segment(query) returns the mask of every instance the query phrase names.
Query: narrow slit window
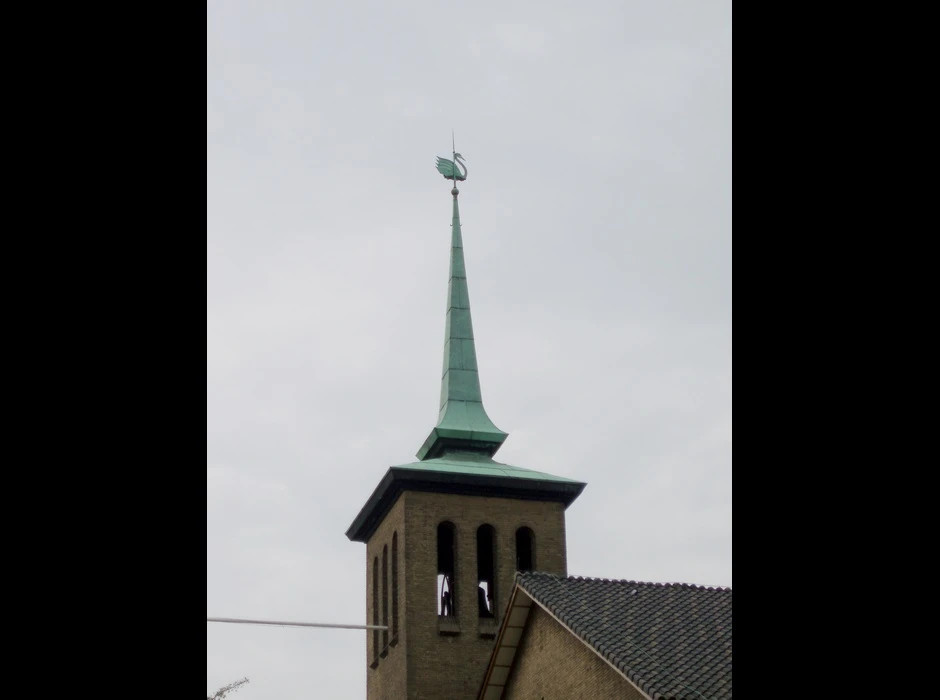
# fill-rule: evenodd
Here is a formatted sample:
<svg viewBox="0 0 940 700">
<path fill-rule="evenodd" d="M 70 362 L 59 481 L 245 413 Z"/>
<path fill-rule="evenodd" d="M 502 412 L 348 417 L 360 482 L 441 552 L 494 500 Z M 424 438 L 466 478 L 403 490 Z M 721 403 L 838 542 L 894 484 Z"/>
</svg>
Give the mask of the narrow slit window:
<svg viewBox="0 0 940 700">
<path fill-rule="evenodd" d="M 378 557 L 375 557 L 373 565 L 372 590 L 372 597 L 373 601 L 372 608 L 372 625 L 379 625 L 379 589 L 378 584 L 379 580 L 378 575 Z M 379 636 L 377 628 L 372 630 L 372 643 L 373 651 L 372 655 L 374 659 L 378 659 Z"/>
<path fill-rule="evenodd" d="M 399 602 L 398 598 L 399 594 L 398 569 L 398 545 L 397 532 L 394 532 L 392 540 L 392 563 L 391 567 L 392 575 L 392 599 L 391 603 L 392 611 L 392 636 L 393 640 L 397 638 L 398 634 L 398 614 Z"/>
<path fill-rule="evenodd" d="M 381 653 L 384 654 L 388 646 L 388 639 L 389 635 L 388 628 L 389 601 L 388 594 L 388 545 L 383 546 L 382 563 L 382 623 L 386 628 L 382 633 L 382 648 Z"/>
<path fill-rule="evenodd" d="M 449 522 L 443 522 L 438 525 L 437 532 L 437 601 L 438 615 L 446 617 L 456 617 L 455 603 L 456 603 L 455 577 L 456 545 L 455 526 Z"/>
<path fill-rule="evenodd" d="M 534 570 L 535 562 L 535 550 L 534 533 L 527 527 L 520 527 L 516 532 L 516 569 L 519 571 L 530 571 Z"/>
<path fill-rule="evenodd" d="M 477 575 L 478 587 L 477 592 L 478 614 L 479 618 L 495 618 L 496 587 L 495 531 L 491 525 L 483 524 L 477 530 Z"/>
</svg>

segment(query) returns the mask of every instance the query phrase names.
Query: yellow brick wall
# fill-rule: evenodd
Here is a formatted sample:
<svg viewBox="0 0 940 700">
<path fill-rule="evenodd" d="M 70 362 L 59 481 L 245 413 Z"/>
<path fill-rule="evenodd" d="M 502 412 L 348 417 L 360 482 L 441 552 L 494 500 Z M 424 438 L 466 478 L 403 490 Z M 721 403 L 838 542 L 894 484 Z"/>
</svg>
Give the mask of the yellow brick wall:
<svg viewBox="0 0 940 700">
<path fill-rule="evenodd" d="M 401 495 L 367 544 L 367 565 L 366 608 L 370 623 L 372 615 L 372 561 L 377 556 L 381 564 L 382 547 L 388 545 L 390 554 L 392 534 L 397 531 L 399 540 L 400 627 L 397 646 L 388 647 L 386 657 L 379 657 L 377 668 L 368 668 L 373 661 L 371 632 L 367 634 L 368 700 L 470 700 L 477 697 L 495 640 L 481 637 L 481 632 L 496 632 L 480 626 L 477 614 L 476 530 L 480 525 L 489 524 L 496 530 L 496 623 L 501 622 L 515 576 L 515 534 L 518 527 L 527 526 L 535 533 L 535 569 L 567 576 L 564 507 L 558 503 L 406 491 Z M 456 590 L 459 633 L 456 637 L 439 635 L 437 608 L 437 526 L 445 520 L 456 525 Z M 391 591 L 391 560 L 389 564 L 389 595 Z"/>
<path fill-rule="evenodd" d="M 378 636 L 379 640 L 378 649 L 373 649 L 373 636 L 371 630 L 366 633 L 367 700 L 397 700 L 407 697 L 407 669 L 405 652 L 408 627 L 404 623 L 405 580 L 408 563 L 404 551 L 405 533 L 404 500 L 399 498 L 367 544 L 366 567 L 366 608 L 369 624 L 373 624 L 372 583 L 372 568 L 375 557 L 379 559 L 379 614 L 381 623 L 382 608 L 381 563 L 383 546 L 387 546 L 389 551 L 388 579 L 389 613 L 389 627 L 392 622 L 392 535 L 397 532 L 398 543 L 399 609 L 399 628 L 397 641 L 389 630 L 389 647 L 384 647 L 382 631 Z M 377 658 L 378 664 L 372 667 Z"/>
<path fill-rule="evenodd" d="M 633 685 L 537 605 L 533 604 L 522 640 L 516 654 L 502 700 L 646 700 Z"/>
</svg>

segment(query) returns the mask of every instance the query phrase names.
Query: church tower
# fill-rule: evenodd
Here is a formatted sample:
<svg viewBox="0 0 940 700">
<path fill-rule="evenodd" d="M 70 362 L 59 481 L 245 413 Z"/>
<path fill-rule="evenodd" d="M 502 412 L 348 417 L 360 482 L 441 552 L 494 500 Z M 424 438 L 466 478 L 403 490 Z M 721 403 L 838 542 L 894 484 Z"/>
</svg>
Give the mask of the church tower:
<svg viewBox="0 0 940 700">
<path fill-rule="evenodd" d="M 438 158 L 438 170 L 454 184 L 450 266 L 439 420 L 417 452 L 418 462 L 390 467 L 346 532 L 348 539 L 366 544 L 366 607 L 368 624 L 388 626 L 388 630 L 367 632 L 367 700 L 471 700 L 477 697 L 517 570 L 538 570 L 566 577 L 565 509 L 580 495 L 585 483 L 496 462 L 493 457 L 508 435 L 493 424 L 483 407 L 473 333 L 459 215 L 457 182 L 467 178 L 460 154 L 454 153 L 454 161 Z"/>
</svg>

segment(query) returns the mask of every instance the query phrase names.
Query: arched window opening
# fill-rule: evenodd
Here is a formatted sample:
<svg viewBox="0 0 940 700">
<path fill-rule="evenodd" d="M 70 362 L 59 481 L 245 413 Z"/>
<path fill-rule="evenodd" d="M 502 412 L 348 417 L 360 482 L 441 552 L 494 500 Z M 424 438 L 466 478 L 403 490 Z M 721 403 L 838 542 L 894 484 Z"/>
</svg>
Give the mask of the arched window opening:
<svg viewBox="0 0 940 700">
<path fill-rule="evenodd" d="M 535 550 L 534 533 L 527 527 L 520 527 L 516 532 L 516 567 L 517 571 L 530 571 L 534 570 L 535 562 Z"/>
<path fill-rule="evenodd" d="M 484 524 L 477 529 L 477 546 L 478 614 L 480 618 L 493 618 L 495 614 L 496 591 L 495 586 L 496 577 L 495 540 L 495 531 L 492 526 Z"/>
<path fill-rule="evenodd" d="M 398 633 L 398 614 L 399 602 L 398 598 L 399 594 L 398 569 L 398 545 L 397 532 L 394 532 L 392 540 L 392 563 L 391 567 L 392 575 L 392 599 L 391 603 L 392 611 L 392 639 L 393 643 L 397 639 Z"/>
<path fill-rule="evenodd" d="M 378 557 L 375 557 L 373 565 L 372 588 L 372 596 L 373 600 L 372 609 L 372 625 L 379 625 L 379 609 L 378 566 Z M 379 638 L 378 629 L 372 630 L 372 655 L 376 662 L 378 658 L 379 644 Z"/>
<path fill-rule="evenodd" d="M 387 651 L 389 634 L 388 629 L 389 620 L 388 619 L 389 609 L 388 586 L 388 545 L 383 546 L 382 561 L 382 624 L 387 628 L 382 631 L 382 647 L 381 654 L 384 656 Z"/>
<path fill-rule="evenodd" d="M 449 522 L 443 522 L 438 525 L 437 532 L 437 599 L 438 614 L 445 617 L 457 617 L 455 608 L 456 598 L 455 584 L 456 538 L 455 526 Z"/>
</svg>

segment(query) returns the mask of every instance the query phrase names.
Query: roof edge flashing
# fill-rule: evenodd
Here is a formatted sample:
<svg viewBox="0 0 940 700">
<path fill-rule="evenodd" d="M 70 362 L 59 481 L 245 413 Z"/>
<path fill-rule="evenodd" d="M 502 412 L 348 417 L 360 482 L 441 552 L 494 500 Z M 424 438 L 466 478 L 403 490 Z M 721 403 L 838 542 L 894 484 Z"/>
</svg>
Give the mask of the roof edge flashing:
<svg viewBox="0 0 940 700">
<path fill-rule="evenodd" d="M 509 434 L 501 432 L 500 433 L 434 427 L 415 456 L 421 461 L 440 457 L 450 452 L 470 452 L 483 454 L 491 458 L 500 448 Z"/>
<path fill-rule="evenodd" d="M 575 481 L 557 481 L 538 479 L 523 479 L 498 475 L 459 474 L 395 467 L 391 467 L 347 530 L 346 535 L 349 540 L 366 543 L 391 509 L 400 493 L 408 490 L 413 491 L 553 502 L 560 503 L 566 509 L 578 498 L 587 484 Z"/>
</svg>

